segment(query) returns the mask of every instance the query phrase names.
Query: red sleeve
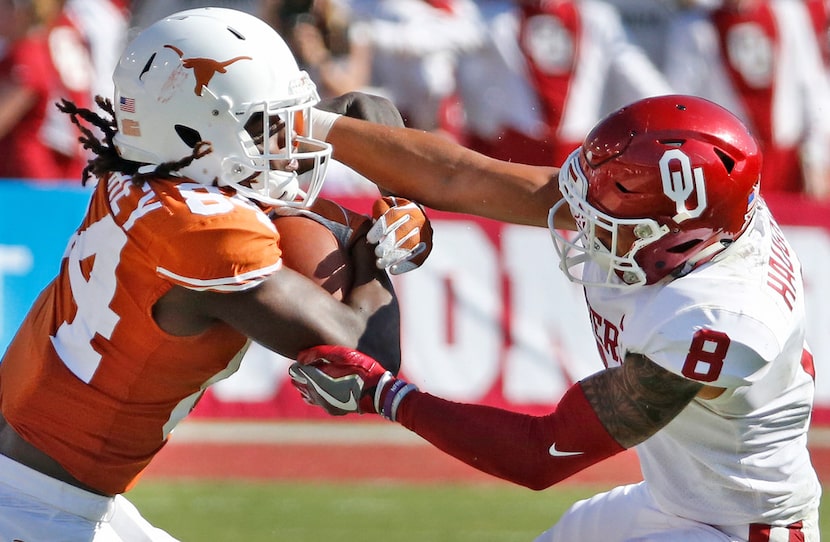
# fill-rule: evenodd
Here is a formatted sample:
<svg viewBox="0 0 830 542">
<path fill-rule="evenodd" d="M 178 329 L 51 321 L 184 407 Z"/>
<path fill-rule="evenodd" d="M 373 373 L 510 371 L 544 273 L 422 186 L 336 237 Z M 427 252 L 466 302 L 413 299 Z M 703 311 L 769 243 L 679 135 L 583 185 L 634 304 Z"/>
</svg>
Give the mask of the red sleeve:
<svg viewBox="0 0 830 542">
<path fill-rule="evenodd" d="M 587 400 L 579 383 L 569 389 L 560 401 L 555 411 L 545 416 L 532 416 L 487 406 L 456 403 L 417 391 L 408 394 L 402 402 L 397 413 L 397 419 L 401 424 L 424 438 L 441 450 L 486 473 L 537 490 L 544 489 L 588 467 L 624 450 L 607 432 Z"/>
</svg>

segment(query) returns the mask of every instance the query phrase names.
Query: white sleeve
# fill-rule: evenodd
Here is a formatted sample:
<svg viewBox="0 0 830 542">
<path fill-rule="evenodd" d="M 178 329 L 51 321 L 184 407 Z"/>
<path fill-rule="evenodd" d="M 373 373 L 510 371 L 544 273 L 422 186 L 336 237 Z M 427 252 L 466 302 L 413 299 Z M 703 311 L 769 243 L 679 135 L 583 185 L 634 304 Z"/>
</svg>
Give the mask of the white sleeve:
<svg viewBox="0 0 830 542">
<path fill-rule="evenodd" d="M 640 340 L 631 345 L 633 349 L 669 371 L 704 384 L 718 387 L 733 388 L 749 384 L 761 378 L 769 368 L 770 364 L 779 354 L 783 347 L 768 326 L 746 314 L 703 306 L 695 306 L 656 324 L 652 321 L 650 326 L 641 328 L 647 331 L 642 334 Z"/>
</svg>

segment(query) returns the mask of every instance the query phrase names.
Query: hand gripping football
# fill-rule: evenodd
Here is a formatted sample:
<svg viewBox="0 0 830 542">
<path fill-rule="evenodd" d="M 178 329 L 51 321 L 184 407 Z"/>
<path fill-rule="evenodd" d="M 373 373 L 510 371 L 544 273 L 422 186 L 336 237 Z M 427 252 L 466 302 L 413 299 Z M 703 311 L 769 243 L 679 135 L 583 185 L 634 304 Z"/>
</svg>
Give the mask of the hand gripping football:
<svg viewBox="0 0 830 542">
<path fill-rule="evenodd" d="M 431 224 L 422 207 L 404 198 L 393 196 L 387 196 L 374 201 L 373 209 L 374 224 L 367 234 L 367 241 L 377 244 L 375 251 L 377 257 L 376 264 L 379 269 L 387 269 L 393 275 L 405 273 L 421 266 L 432 250 L 432 238 L 433 234 Z"/>
</svg>

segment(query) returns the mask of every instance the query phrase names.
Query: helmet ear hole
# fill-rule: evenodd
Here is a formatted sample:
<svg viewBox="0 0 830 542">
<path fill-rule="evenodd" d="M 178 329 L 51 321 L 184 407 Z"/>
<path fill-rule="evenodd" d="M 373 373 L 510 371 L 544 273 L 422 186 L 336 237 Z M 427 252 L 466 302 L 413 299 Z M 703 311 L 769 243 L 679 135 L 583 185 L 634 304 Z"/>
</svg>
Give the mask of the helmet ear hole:
<svg viewBox="0 0 830 542">
<path fill-rule="evenodd" d="M 198 143 L 202 141 L 200 133 L 196 130 L 192 128 L 178 124 L 174 126 L 174 128 L 177 134 L 186 145 L 191 148 L 195 148 Z"/>
</svg>

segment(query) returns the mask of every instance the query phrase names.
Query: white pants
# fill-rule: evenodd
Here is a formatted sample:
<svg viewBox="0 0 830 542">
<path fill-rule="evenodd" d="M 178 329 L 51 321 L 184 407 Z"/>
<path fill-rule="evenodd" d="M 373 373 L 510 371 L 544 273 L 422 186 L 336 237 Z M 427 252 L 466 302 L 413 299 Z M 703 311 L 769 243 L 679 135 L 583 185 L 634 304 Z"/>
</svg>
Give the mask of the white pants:
<svg viewBox="0 0 830 542">
<path fill-rule="evenodd" d="M 555 525 L 536 538 L 534 542 L 571 542 L 577 540 L 611 542 L 790 542 L 790 529 L 783 527 L 771 527 L 768 533 L 751 537 L 749 525 L 730 527 L 716 527 L 666 513 L 657 506 L 646 484 L 642 482 L 638 484 L 621 486 L 574 504 Z M 819 542 L 818 512 L 803 520 L 802 532 L 805 542 Z"/>
<path fill-rule="evenodd" d="M 75 487 L 42 474 L 0 454 L 0 541 L 18 540 L 28 542 L 177 542 L 173 537 L 149 524 L 129 501 L 121 495 L 111 498 L 100 496 Z"/>
</svg>

